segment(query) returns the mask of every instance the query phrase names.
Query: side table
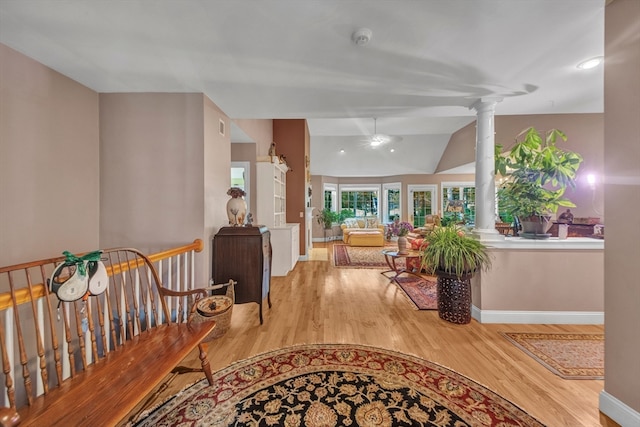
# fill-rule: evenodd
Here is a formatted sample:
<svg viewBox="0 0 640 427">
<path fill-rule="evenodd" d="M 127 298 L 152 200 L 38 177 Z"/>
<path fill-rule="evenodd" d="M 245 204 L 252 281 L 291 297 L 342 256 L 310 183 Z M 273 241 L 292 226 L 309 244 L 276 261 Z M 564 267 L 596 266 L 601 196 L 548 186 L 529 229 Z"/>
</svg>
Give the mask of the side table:
<svg viewBox="0 0 640 427">
<path fill-rule="evenodd" d="M 401 274 L 405 273 L 414 275 L 418 277 L 421 277 L 418 272 L 412 269 L 407 269 L 406 264 L 407 258 L 421 257 L 421 252 L 411 250 L 404 254 L 400 254 L 397 250 L 384 249 L 386 250 L 382 250 L 382 254 L 385 256 L 385 260 L 390 269 L 385 271 L 381 272 L 384 276 L 390 278 L 391 281 L 395 281 L 397 284 L 397 279 Z M 401 267 L 396 264 L 396 260 L 401 258 L 405 258 L 405 267 Z M 393 277 L 388 276 L 388 272 L 394 274 Z"/>
</svg>

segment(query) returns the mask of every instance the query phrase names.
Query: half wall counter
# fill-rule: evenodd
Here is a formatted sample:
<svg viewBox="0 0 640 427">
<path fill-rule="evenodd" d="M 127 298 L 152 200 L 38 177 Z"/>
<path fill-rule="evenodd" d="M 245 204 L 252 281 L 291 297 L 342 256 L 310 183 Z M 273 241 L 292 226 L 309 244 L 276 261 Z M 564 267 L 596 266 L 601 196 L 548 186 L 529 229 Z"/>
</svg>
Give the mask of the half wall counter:
<svg viewBox="0 0 640 427">
<path fill-rule="evenodd" d="M 489 271 L 476 274 L 472 280 L 473 317 L 482 323 L 604 324 L 604 239 L 580 238 L 534 240 L 517 237 L 507 237 L 503 241 L 487 242 L 492 259 L 492 265 Z"/>
</svg>

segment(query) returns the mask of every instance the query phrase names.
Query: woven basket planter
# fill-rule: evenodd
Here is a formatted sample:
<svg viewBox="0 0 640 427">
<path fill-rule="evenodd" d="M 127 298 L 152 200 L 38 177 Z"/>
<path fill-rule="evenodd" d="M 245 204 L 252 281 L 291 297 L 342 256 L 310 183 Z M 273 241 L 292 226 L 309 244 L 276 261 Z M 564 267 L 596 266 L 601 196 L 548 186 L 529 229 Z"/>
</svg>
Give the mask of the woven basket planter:
<svg viewBox="0 0 640 427">
<path fill-rule="evenodd" d="M 202 342 L 208 342 L 220 337 L 226 333 L 230 328 L 232 312 L 235 299 L 234 285 L 232 283 L 227 286 L 226 294 L 222 295 L 214 295 L 197 301 L 192 320 L 195 324 L 210 321 L 216 321 L 216 326 L 213 330 Z"/>
</svg>

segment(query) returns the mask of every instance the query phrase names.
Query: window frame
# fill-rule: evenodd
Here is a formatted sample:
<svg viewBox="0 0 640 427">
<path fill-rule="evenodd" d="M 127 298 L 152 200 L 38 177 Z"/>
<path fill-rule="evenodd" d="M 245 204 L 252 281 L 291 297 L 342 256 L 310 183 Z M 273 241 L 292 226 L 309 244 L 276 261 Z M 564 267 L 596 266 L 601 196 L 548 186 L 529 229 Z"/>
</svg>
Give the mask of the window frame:
<svg viewBox="0 0 640 427">
<path fill-rule="evenodd" d="M 398 190 L 398 214 L 399 218 L 402 218 L 403 211 L 402 206 L 403 199 L 402 184 L 401 182 L 396 182 L 392 183 L 386 183 L 382 184 L 382 211 L 381 215 L 383 224 L 387 221 L 385 220 L 390 217 L 388 191 L 391 190 Z"/>
<path fill-rule="evenodd" d="M 463 189 L 462 191 L 467 188 L 474 188 L 474 211 L 473 222 L 475 225 L 475 208 L 477 204 L 475 200 L 475 193 L 476 183 L 472 181 L 444 181 L 441 183 L 442 203 L 441 207 L 442 211 L 442 217 L 444 218 L 446 206 L 445 204 L 448 199 L 444 197 L 444 193 L 447 188 L 452 188 Z M 467 204 L 465 203 L 464 209 L 467 210 Z"/>
<path fill-rule="evenodd" d="M 340 212 L 346 208 L 342 206 L 342 192 L 353 192 L 357 191 L 368 192 L 377 192 L 378 203 L 376 215 L 369 214 L 368 217 L 376 216 L 380 221 L 381 209 L 380 202 L 382 193 L 380 184 L 341 184 L 338 186 L 338 190 L 339 206 Z"/>
</svg>

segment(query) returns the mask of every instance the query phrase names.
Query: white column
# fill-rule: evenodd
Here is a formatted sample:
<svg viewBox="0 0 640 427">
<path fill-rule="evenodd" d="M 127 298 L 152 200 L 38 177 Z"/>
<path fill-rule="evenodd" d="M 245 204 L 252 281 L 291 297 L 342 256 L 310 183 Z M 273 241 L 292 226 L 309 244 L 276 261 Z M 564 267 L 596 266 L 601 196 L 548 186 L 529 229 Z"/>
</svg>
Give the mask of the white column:
<svg viewBox="0 0 640 427">
<path fill-rule="evenodd" d="M 495 228 L 496 197 L 495 192 L 495 161 L 494 156 L 495 142 L 494 117 L 496 104 L 503 100 L 499 97 L 484 97 L 475 102 L 470 108 L 475 110 L 477 114 L 476 133 L 475 189 L 476 193 L 476 215 L 474 232 L 483 240 L 500 240 L 505 238 Z"/>
</svg>

